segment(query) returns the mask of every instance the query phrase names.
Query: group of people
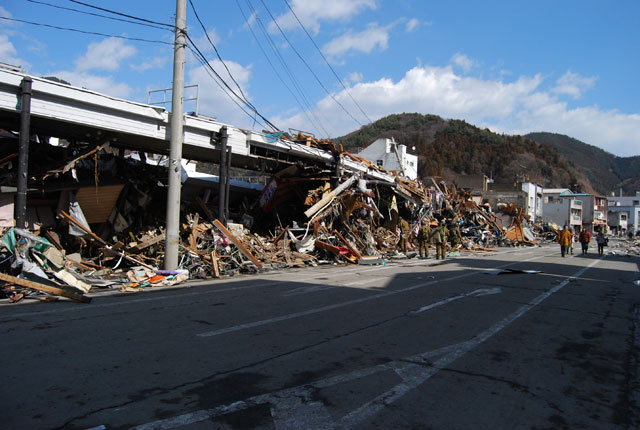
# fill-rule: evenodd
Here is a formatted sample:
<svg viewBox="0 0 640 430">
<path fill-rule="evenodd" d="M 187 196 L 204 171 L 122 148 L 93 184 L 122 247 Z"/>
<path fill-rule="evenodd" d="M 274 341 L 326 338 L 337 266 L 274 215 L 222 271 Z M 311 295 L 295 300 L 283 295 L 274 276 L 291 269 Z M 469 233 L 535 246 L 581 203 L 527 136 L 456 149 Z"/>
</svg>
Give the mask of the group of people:
<svg viewBox="0 0 640 430">
<path fill-rule="evenodd" d="M 458 225 L 452 220 L 447 221 L 446 219 L 439 221 L 430 222 L 424 219 L 419 228 L 416 237 L 418 241 L 418 249 L 420 258 L 428 258 L 429 254 L 429 245 L 434 245 L 436 252 L 436 259 L 445 259 L 447 243 L 451 243 L 451 249 L 456 249 L 462 242 L 462 235 Z M 400 248 L 402 252 L 406 253 L 410 236 L 410 230 L 409 223 L 403 219 L 400 222 Z"/>
<path fill-rule="evenodd" d="M 591 233 L 586 229 L 582 229 L 576 238 L 576 236 L 572 228 L 567 225 L 563 225 L 563 230 L 558 233 L 558 242 L 561 247 L 561 256 L 565 257 L 573 254 L 574 246 L 574 240 L 581 243 L 582 253 L 585 256 L 588 252 L 589 245 L 592 239 Z M 596 236 L 596 241 L 598 248 L 598 255 L 602 256 L 604 252 L 604 246 L 608 245 L 608 240 L 601 230 L 599 230 Z"/>
</svg>

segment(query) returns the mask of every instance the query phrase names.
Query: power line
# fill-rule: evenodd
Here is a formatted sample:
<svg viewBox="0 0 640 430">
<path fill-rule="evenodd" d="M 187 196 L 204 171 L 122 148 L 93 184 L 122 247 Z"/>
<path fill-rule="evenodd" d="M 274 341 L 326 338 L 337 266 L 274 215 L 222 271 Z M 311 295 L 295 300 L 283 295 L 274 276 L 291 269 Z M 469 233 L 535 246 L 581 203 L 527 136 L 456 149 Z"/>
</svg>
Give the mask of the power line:
<svg viewBox="0 0 640 430">
<path fill-rule="evenodd" d="M 150 20 L 143 18 L 104 8 L 93 5 L 76 0 L 67 0 L 73 3 L 79 4 L 87 7 L 103 11 L 109 13 L 133 19 L 151 24 L 161 25 L 169 28 L 175 31 L 175 26 L 171 24 L 155 21 Z"/>
<path fill-rule="evenodd" d="M 198 14 L 194 4 L 193 4 L 192 0 L 188 0 L 190 5 L 198 22 L 203 30 L 206 37 L 210 44 L 213 48 L 218 58 L 223 65 L 227 72 L 229 76 L 235 84 L 246 103 L 251 104 L 240 86 L 237 81 L 234 77 L 226 64 L 222 58 L 217 48 L 211 39 L 205 27 Z"/>
<path fill-rule="evenodd" d="M 201 58 L 206 63 L 206 67 L 212 71 L 228 91 L 232 94 L 258 116 L 262 119 L 271 127 L 275 130 L 280 130 L 265 117 L 249 102 L 245 100 L 237 94 L 210 64 L 206 57 L 197 46 L 188 34 L 186 34 L 187 39 L 198 54 Z"/>
<path fill-rule="evenodd" d="M 320 129 L 311 117 L 307 111 L 298 97 L 284 80 L 267 54 L 264 48 L 261 43 L 250 24 L 248 19 L 240 5 L 239 0 L 235 0 L 236 4 L 238 7 L 247 25 L 259 48 L 275 74 L 296 101 L 299 106 L 304 114 L 319 134 L 320 134 Z"/>
<path fill-rule="evenodd" d="M 362 127 L 364 125 L 359 121 L 332 95 L 321 81 L 317 75 L 298 51 L 288 38 L 269 9 L 265 4 L 264 0 L 260 0 L 266 10 L 281 34 L 298 57 L 305 65 L 314 77 L 319 84 L 323 89 L 343 111 L 357 123 Z"/>
<path fill-rule="evenodd" d="M 277 47 L 269 35 L 258 15 L 256 11 L 248 0 L 246 0 L 249 10 L 252 11 L 259 28 L 266 40 L 268 45 L 274 53 L 276 58 L 288 76 L 299 95 L 300 99 L 287 84 L 281 76 L 260 42 L 253 29 L 238 0 L 235 1 L 246 22 L 248 27 L 262 52 L 276 75 L 291 94 L 299 105 L 302 111 L 316 130 L 320 133 L 324 132 L 328 136 L 329 134 L 322 124 L 319 118 L 317 118 L 311 107 L 311 106 L 300 85 L 284 60 Z"/>
<path fill-rule="evenodd" d="M 113 17 L 108 16 L 100 14 L 62 6 L 46 2 L 34 0 L 26 0 L 29 2 L 63 10 L 65 10 L 87 15 L 103 18 L 111 20 L 149 27 L 163 30 L 172 31 L 171 29 L 161 26 L 154 24 L 150 24 L 136 21 Z"/>
<path fill-rule="evenodd" d="M 282 67 L 286 72 L 294 86 L 300 95 L 310 113 L 316 120 L 326 135 L 330 137 L 328 132 L 312 108 L 311 103 L 304 90 L 302 85 L 295 76 L 281 53 L 276 43 L 270 35 L 268 30 L 262 21 L 258 12 L 254 7 L 250 0 L 246 0 L 249 9 L 253 11 L 253 15 L 261 31 Z"/>
<path fill-rule="evenodd" d="M 163 41 L 129 37 L 88 31 L 68 27 L 64 27 L 48 24 L 40 23 L 24 20 L 19 19 L 0 16 L 0 19 L 28 24 L 31 25 L 45 27 L 60 30 L 75 32 L 84 34 L 95 35 L 105 37 L 109 37 L 141 42 L 154 43 L 169 45 L 173 45 L 173 42 L 169 42 Z"/>
<path fill-rule="evenodd" d="M 354 103 L 369 122 L 369 123 L 373 122 L 354 98 L 346 87 L 343 82 L 337 74 L 323 53 L 300 20 L 288 1 L 289 0 L 283 0 L 297 21 L 321 56 L 327 65 L 330 69 L 337 80 Z"/>
<path fill-rule="evenodd" d="M 190 50 L 194 56 L 203 66 L 205 71 L 219 87 L 223 93 L 229 97 L 234 104 L 248 116 L 258 122 L 264 129 L 266 126 L 256 118 L 252 115 L 241 105 L 238 102 L 234 97 L 232 97 L 220 82 L 216 76 L 217 74 L 215 71 L 216 75 L 212 74 L 211 70 L 213 70 L 205 59 L 201 58 L 197 51 L 191 46 L 187 45 Z"/>
</svg>

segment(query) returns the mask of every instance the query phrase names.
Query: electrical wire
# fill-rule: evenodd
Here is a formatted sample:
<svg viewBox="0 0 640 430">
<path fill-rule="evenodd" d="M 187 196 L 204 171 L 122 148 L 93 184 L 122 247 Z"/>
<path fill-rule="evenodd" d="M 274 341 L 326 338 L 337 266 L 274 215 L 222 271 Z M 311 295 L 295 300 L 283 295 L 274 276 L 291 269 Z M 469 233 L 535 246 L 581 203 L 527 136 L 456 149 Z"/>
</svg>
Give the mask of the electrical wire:
<svg viewBox="0 0 640 430">
<path fill-rule="evenodd" d="M 311 107 L 311 103 L 305 93 L 302 86 L 298 81 L 282 55 L 277 45 L 271 37 L 268 30 L 262 21 L 257 11 L 254 7 L 250 0 L 246 0 L 247 5 L 251 11 L 261 31 L 275 55 L 281 65 L 285 71 L 307 107 L 307 108 L 310 113 L 316 120 L 324 132 L 326 136 L 330 137 L 330 135 Z"/>
<path fill-rule="evenodd" d="M 103 11 L 109 13 L 133 19 L 151 24 L 154 24 L 164 26 L 174 30 L 175 26 L 171 24 L 155 21 L 150 20 L 143 18 L 104 8 L 93 5 L 76 0 L 67 0 L 73 3 L 79 4 L 87 7 Z"/>
<path fill-rule="evenodd" d="M 45 27 L 60 30 L 75 32 L 84 34 L 95 35 L 105 37 L 109 37 L 141 42 L 154 43 L 169 45 L 173 45 L 173 42 L 169 42 L 163 41 L 146 39 L 129 37 L 88 31 L 67 27 L 63 27 L 54 25 L 41 23 L 14 18 L 11 18 L 0 16 L 0 19 L 28 24 L 31 25 Z"/>
<path fill-rule="evenodd" d="M 247 101 L 237 94 L 210 64 L 206 57 L 197 46 L 197 45 L 188 34 L 185 33 L 185 35 L 192 46 L 198 54 L 207 64 L 207 68 L 211 70 L 216 76 L 224 86 L 224 87 L 247 107 L 263 120 L 263 121 L 275 130 L 279 130 L 278 128 L 259 112 L 251 103 Z"/>
<path fill-rule="evenodd" d="M 217 75 L 215 71 L 205 59 L 201 58 L 199 54 L 192 46 L 188 45 L 187 46 L 190 50 L 194 56 L 203 66 L 205 71 L 219 87 L 223 93 L 229 97 L 234 104 L 248 116 L 259 124 L 264 128 L 268 128 L 262 123 L 256 117 L 247 111 L 224 87 L 219 81 Z"/>
<path fill-rule="evenodd" d="M 206 37 L 210 44 L 213 48 L 218 58 L 226 70 L 229 76 L 235 84 L 246 103 L 251 104 L 237 81 L 232 74 L 225 62 L 222 58 L 217 48 L 211 39 L 203 23 L 198 14 L 194 4 L 192 0 L 189 0 L 189 3 L 198 22 L 203 30 Z"/>
<path fill-rule="evenodd" d="M 161 26 L 136 21 L 113 17 L 108 16 L 100 14 L 62 6 L 46 2 L 34 0 L 26 0 L 29 2 L 36 4 L 44 5 L 50 7 L 74 12 L 87 15 L 103 18 L 116 21 L 122 22 L 159 29 L 170 31 L 172 31 L 172 29 Z"/>
<path fill-rule="evenodd" d="M 345 91 L 367 120 L 370 124 L 372 121 L 366 113 L 354 98 L 344 84 L 342 80 L 338 75 L 314 40 L 300 20 L 295 12 L 291 6 L 288 0 L 283 0 L 297 21 L 300 26 L 308 37 L 327 65 L 330 69 L 337 80 Z"/>
<path fill-rule="evenodd" d="M 298 57 L 304 64 L 311 73 L 322 88 L 343 111 L 357 123 L 362 127 L 364 125 L 359 121 L 345 108 L 343 104 L 338 101 L 335 97 L 325 86 L 307 62 L 291 42 L 286 35 L 269 9 L 265 4 L 264 0 L 260 0 L 260 1 L 267 12 L 283 37 Z"/>
<path fill-rule="evenodd" d="M 317 118 L 314 120 L 312 111 L 308 103 L 306 108 L 300 99 L 285 81 L 271 60 L 270 56 L 268 55 L 250 23 L 248 18 L 240 5 L 239 0 L 235 0 L 236 4 L 242 15 L 253 37 L 262 53 L 277 77 L 295 100 L 310 123 L 320 135 L 323 131 L 327 136 L 328 134 Z"/>
</svg>

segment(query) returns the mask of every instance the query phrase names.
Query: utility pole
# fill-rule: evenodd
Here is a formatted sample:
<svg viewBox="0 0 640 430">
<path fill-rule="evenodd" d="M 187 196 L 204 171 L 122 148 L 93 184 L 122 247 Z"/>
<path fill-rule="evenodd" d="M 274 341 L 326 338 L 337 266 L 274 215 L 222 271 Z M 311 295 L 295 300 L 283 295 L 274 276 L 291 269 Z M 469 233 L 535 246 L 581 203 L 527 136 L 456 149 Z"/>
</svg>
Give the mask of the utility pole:
<svg viewBox="0 0 640 430">
<path fill-rule="evenodd" d="M 22 81 L 21 90 L 21 107 L 20 122 L 19 145 L 18 177 L 17 182 L 17 191 L 14 211 L 14 215 L 16 222 L 16 227 L 24 229 L 26 222 L 26 199 L 28 183 L 28 157 L 30 138 L 30 114 L 32 87 L 32 79 L 29 77 L 24 77 Z"/>
<path fill-rule="evenodd" d="M 166 214 L 166 228 L 164 269 L 169 270 L 176 270 L 178 265 L 179 227 L 181 191 L 181 167 L 183 136 L 183 104 L 186 31 L 186 0 L 176 0 L 176 9 L 174 55 L 172 106 L 170 122 L 170 152 L 168 168 L 168 190 Z"/>
</svg>

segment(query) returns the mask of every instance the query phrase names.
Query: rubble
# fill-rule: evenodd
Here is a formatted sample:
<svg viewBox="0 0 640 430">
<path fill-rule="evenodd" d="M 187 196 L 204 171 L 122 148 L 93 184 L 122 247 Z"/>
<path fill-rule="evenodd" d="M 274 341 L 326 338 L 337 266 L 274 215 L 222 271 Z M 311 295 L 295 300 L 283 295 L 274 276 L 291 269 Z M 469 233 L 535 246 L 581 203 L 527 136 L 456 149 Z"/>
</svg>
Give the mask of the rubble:
<svg viewBox="0 0 640 430">
<path fill-rule="evenodd" d="M 470 193 L 432 178 L 426 183 L 409 180 L 349 153 L 332 143 L 300 134 L 289 138 L 296 142 L 330 151 L 337 161 L 331 166 L 297 161 L 273 173 L 260 193 L 247 189 L 231 193 L 229 218 L 237 222 L 222 223 L 210 198 L 214 186 L 184 186 L 181 219 L 179 269 L 174 271 L 161 270 L 164 257 L 166 188 L 166 168 L 152 164 L 145 155 L 110 148 L 108 144 L 94 145 L 71 144 L 61 148 L 34 141 L 28 209 L 29 230 L 1 226 L 0 268 L 3 284 L 1 297 L 16 301 L 34 298 L 49 300 L 61 297 L 89 303 L 88 293 L 103 289 L 131 292 L 176 285 L 190 279 L 220 278 L 242 273 L 333 263 L 350 264 L 384 264 L 388 258 L 409 258 L 417 255 L 419 230 L 424 225 L 446 224 L 449 241 L 446 251 L 451 255 L 492 251 L 497 246 L 536 245 L 540 237 L 553 231 L 545 226 L 530 224 L 527 216 L 513 204 L 493 209 L 474 202 Z M 3 184 L 10 186 L 15 182 L 16 170 L 11 145 L 5 142 L 0 147 L 0 175 Z M 381 172 L 391 176 L 391 181 L 371 180 L 365 171 L 347 171 L 342 164 L 345 159 L 357 162 L 371 172 Z M 400 220 L 406 220 L 409 226 L 406 254 L 398 252 L 401 235 Z"/>
</svg>

